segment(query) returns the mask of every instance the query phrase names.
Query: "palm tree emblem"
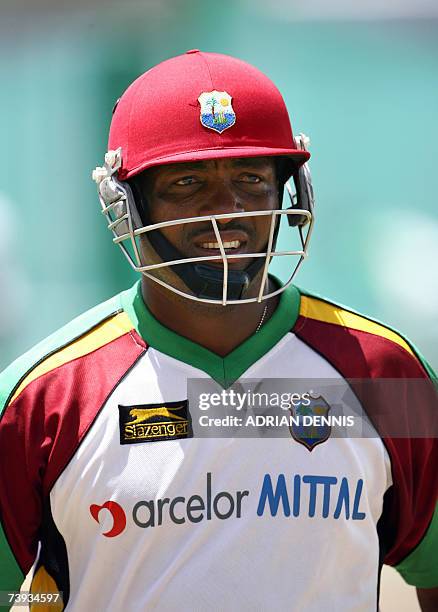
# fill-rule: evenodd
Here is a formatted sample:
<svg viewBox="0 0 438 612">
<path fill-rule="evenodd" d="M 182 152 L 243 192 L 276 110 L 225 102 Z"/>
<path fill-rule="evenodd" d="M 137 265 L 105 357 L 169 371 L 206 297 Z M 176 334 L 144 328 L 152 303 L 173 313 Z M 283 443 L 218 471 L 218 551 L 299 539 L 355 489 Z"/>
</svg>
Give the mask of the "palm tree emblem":
<svg viewBox="0 0 438 612">
<path fill-rule="evenodd" d="M 213 94 L 205 103 L 207 107 L 208 106 L 211 107 L 211 111 L 213 118 L 214 121 L 215 117 L 215 105 L 219 102 Z"/>
<path fill-rule="evenodd" d="M 202 92 L 198 98 L 201 108 L 200 116 L 201 124 L 205 127 L 220 133 L 235 124 L 236 118 L 231 102 L 232 98 L 227 92 L 214 90 L 207 92 Z"/>
</svg>

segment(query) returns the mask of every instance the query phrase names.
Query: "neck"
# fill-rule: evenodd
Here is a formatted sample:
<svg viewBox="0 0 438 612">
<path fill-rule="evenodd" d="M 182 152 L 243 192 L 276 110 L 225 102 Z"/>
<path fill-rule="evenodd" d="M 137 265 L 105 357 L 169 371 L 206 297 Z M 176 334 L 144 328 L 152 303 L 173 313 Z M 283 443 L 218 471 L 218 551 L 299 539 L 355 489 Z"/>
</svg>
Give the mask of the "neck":
<svg viewBox="0 0 438 612">
<path fill-rule="evenodd" d="M 147 278 L 142 277 L 142 294 L 145 304 L 157 320 L 172 331 L 210 350 L 220 356 L 224 357 L 249 337 L 255 333 L 262 318 L 264 325 L 276 309 L 278 302 L 278 295 L 260 303 L 256 302 L 226 306 L 202 303 L 178 296 Z M 269 285 L 266 287 L 265 294 L 274 290 L 272 281 L 268 280 Z M 267 308 L 264 318 L 263 315 L 266 304 Z"/>
</svg>

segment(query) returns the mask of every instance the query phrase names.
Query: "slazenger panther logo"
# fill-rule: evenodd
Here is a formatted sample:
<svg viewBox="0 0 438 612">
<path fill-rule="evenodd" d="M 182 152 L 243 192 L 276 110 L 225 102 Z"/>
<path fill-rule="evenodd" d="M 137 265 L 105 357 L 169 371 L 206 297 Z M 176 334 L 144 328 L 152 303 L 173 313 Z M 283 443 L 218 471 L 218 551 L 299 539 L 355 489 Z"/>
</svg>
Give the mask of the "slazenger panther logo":
<svg viewBox="0 0 438 612">
<path fill-rule="evenodd" d="M 187 399 L 182 401 L 130 406 L 119 405 L 120 444 L 132 444 L 156 442 L 181 439 L 191 437 L 191 426 Z"/>
<path fill-rule="evenodd" d="M 124 530 L 126 526 L 126 516 L 124 510 L 117 502 L 112 501 L 108 501 L 101 505 L 93 504 L 90 507 L 90 512 L 94 520 L 100 524 L 99 517 L 100 512 L 105 509 L 111 513 L 113 520 L 113 525 L 111 529 L 101 534 L 107 537 L 115 537 L 121 534 Z"/>
<path fill-rule="evenodd" d="M 129 422 L 129 425 L 132 425 L 149 421 L 150 420 L 155 417 L 166 417 L 172 420 L 179 420 L 184 421 L 184 418 L 171 412 L 165 407 L 158 408 L 152 409 L 147 409 L 135 408 L 129 411 L 129 415 L 135 419 Z"/>
</svg>

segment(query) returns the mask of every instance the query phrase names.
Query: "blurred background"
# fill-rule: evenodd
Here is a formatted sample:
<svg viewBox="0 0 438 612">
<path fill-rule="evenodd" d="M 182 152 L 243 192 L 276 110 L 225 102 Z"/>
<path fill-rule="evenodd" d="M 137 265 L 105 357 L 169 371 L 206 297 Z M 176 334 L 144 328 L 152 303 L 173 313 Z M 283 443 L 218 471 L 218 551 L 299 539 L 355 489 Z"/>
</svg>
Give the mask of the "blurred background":
<svg viewBox="0 0 438 612">
<path fill-rule="evenodd" d="M 231 54 L 256 65 L 273 79 L 283 93 L 296 131 L 311 135 L 311 164 L 317 203 L 317 221 L 310 249 L 311 255 L 298 274 L 297 284 L 385 321 L 407 334 L 434 366 L 438 369 L 438 214 L 437 207 L 438 175 L 438 4 L 433 0 L 372 0 L 355 2 L 340 0 L 222 0 L 219 4 L 198 0 L 150 0 L 117 2 L 85 0 L 0 0 L 0 292 L 0 368 L 49 333 L 88 308 L 132 284 L 135 278 L 107 232 L 90 175 L 92 169 L 102 162 L 113 105 L 129 83 L 151 65 L 192 48 Z M 286 273 L 278 263 L 275 271 L 284 277 Z"/>
<path fill-rule="evenodd" d="M 192 48 L 233 54 L 257 66 L 271 77 L 284 94 L 296 133 L 302 131 L 311 136 L 311 165 L 317 201 L 317 221 L 310 248 L 311 255 L 299 272 L 297 284 L 385 321 L 407 334 L 437 369 L 438 365 L 438 219 L 437 200 L 438 120 L 438 4 L 432 0 L 392 0 L 383 4 L 379 1 L 317 0 L 224 0 L 214 6 L 204 0 L 144 0 L 137 2 L 34 0 L 1 0 L 0 29 L 0 133 L 3 141 L 0 150 L 0 367 L 79 313 L 133 283 L 134 277 L 105 227 L 90 170 L 102 162 L 113 105 L 129 83 L 151 65 Z M 276 272 L 285 277 L 287 264 L 278 262 Z"/>
</svg>

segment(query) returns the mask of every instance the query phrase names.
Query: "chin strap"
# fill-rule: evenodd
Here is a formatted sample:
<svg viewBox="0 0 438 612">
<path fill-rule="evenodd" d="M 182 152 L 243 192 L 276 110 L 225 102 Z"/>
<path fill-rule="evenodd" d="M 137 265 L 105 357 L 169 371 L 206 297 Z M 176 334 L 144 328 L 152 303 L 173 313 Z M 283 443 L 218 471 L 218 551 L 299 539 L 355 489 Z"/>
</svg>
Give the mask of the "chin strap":
<svg viewBox="0 0 438 612">
<path fill-rule="evenodd" d="M 172 266 L 172 270 L 198 298 L 221 300 L 223 292 L 224 272 L 221 268 L 201 263 L 189 263 Z M 243 270 L 228 270 L 227 295 L 227 300 L 237 300 L 242 298 L 243 294 L 264 264 L 264 258 L 257 258 Z M 163 261 L 170 261 L 180 259 L 184 259 L 184 255 L 169 242 L 159 230 L 148 232 L 148 239 L 157 253 Z"/>
</svg>

